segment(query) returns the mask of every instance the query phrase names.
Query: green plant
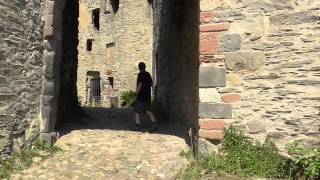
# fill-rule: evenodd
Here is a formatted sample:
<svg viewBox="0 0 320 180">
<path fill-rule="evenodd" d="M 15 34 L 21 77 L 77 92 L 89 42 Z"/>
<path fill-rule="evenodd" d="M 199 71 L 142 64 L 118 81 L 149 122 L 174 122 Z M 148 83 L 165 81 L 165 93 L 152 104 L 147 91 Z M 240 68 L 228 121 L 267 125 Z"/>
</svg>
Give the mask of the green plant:
<svg viewBox="0 0 320 180">
<path fill-rule="evenodd" d="M 225 136 L 218 153 L 212 153 L 211 155 L 204 157 L 198 161 L 191 162 L 189 166 L 182 173 L 178 174 L 181 179 L 198 179 L 202 176 L 206 174 L 213 173 L 228 173 L 246 177 L 248 176 L 271 177 L 286 177 L 286 159 L 279 155 L 278 151 L 274 144 L 268 140 L 262 143 L 258 141 L 254 141 L 252 140 L 241 132 L 233 127 L 231 127 L 225 130 Z"/>
<path fill-rule="evenodd" d="M 14 169 L 14 165 L 16 157 L 14 156 L 3 156 L 5 155 L 1 156 L 0 163 L 0 178 L 8 178 L 13 170 Z"/>
<path fill-rule="evenodd" d="M 0 178 L 9 178 L 11 173 L 14 171 L 17 171 L 25 169 L 31 166 L 33 158 L 36 157 L 40 157 L 42 161 L 43 160 L 48 158 L 54 155 L 55 152 L 61 151 L 61 148 L 60 148 L 55 145 L 49 145 L 44 141 L 40 140 L 33 145 L 31 149 L 24 149 L 19 153 L 15 154 L 11 156 L 3 156 L 0 160 Z"/>
<path fill-rule="evenodd" d="M 184 150 L 182 151 L 178 154 L 182 157 L 184 157 L 189 160 L 193 160 L 194 159 L 193 154 L 194 153 L 190 150 L 186 151 Z"/>
<path fill-rule="evenodd" d="M 308 177 L 308 179 L 315 178 L 320 178 L 320 144 L 316 147 L 312 148 L 308 148 L 301 145 L 300 146 L 298 141 L 295 142 L 287 145 L 287 149 L 289 154 L 292 155 L 293 159 L 294 166 L 290 167 L 291 172 L 291 176 L 298 177 L 296 176 L 304 175 Z"/>
<path fill-rule="evenodd" d="M 121 94 L 122 106 L 133 106 L 136 96 L 136 93 L 134 91 L 130 90 L 131 91 L 126 91 L 122 93 Z"/>
<path fill-rule="evenodd" d="M 267 139 L 266 141 L 262 143 L 258 141 L 254 141 L 249 138 L 243 134 L 243 132 L 239 131 L 232 127 L 227 129 L 225 133 L 225 138 L 222 143 L 221 153 L 222 151 L 228 164 L 228 172 L 233 173 L 244 176 L 250 176 L 254 175 L 264 177 L 281 177 L 285 176 L 286 171 L 285 166 L 286 161 L 278 152 L 277 148 L 272 142 Z"/>
</svg>

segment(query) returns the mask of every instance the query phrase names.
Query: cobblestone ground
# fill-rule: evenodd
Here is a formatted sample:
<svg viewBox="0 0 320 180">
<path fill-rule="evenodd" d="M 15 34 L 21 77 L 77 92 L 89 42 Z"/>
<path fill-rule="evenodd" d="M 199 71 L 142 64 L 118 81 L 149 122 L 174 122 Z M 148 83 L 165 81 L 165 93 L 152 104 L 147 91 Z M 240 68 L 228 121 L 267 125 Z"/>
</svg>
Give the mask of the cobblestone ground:
<svg viewBox="0 0 320 180">
<path fill-rule="evenodd" d="M 64 150 L 62 152 L 58 152 L 55 156 L 42 162 L 34 162 L 30 168 L 16 174 L 12 175 L 12 179 L 37 179 L 41 180 L 60 179 L 107 180 L 112 179 L 116 180 L 137 179 L 172 179 L 178 170 L 187 164 L 187 160 L 179 155 L 180 152 L 188 149 L 185 139 L 177 136 L 167 135 L 174 131 L 174 127 L 169 128 L 161 127 L 158 133 L 137 132 L 129 131 L 132 126 L 132 122 L 128 121 L 131 113 L 129 110 L 123 110 L 91 109 L 86 109 L 89 117 L 80 119 L 82 123 L 78 123 L 71 125 L 66 125 L 61 131 L 63 135 L 58 140 L 56 144 Z M 148 128 L 148 122 L 146 122 L 144 128 Z"/>
</svg>

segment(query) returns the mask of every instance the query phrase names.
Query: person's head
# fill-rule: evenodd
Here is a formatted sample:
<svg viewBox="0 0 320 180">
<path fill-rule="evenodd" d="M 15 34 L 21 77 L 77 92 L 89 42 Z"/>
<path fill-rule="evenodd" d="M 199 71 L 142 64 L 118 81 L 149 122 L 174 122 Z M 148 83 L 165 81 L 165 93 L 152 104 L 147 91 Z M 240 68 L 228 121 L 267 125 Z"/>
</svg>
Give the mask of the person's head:
<svg viewBox="0 0 320 180">
<path fill-rule="evenodd" d="M 138 67 L 140 71 L 144 71 L 146 68 L 146 66 L 144 62 L 140 62 L 138 65 Z"/>
</svg>

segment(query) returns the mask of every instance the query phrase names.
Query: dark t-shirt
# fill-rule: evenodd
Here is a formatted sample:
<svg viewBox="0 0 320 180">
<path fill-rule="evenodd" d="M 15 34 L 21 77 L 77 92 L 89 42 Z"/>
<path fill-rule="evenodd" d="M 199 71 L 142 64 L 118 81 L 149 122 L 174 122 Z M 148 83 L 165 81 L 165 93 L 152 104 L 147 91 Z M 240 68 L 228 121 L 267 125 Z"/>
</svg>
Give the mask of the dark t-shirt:
<svg viewBox="0 0 320 180">
<path fill-rule="evenodd" d="M 147 71 L 141 71 L 138 75 L 137 82 L 137 86 L 140 83 L 142 83 L 142 86 L 137 96 L 137 100 L 140 101 L 144 102 L 151 103 L 151 95 L 152 79 L 150 75 Z"/>
</svg>

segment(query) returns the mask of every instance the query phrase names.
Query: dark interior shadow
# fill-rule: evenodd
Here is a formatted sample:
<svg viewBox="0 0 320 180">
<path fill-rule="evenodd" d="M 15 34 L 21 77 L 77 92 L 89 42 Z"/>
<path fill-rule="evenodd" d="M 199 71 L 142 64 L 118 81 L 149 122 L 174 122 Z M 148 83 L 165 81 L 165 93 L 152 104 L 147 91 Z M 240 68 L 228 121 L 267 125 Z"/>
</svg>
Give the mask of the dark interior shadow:
<svg viewBox="0 0 320 180">
<path fill-rule="evenodd" d="M 133 108 L 114 108 L 92 107 L 82 107 L 85 113 L 85 114 L 81 116 L 71 117 L 66 119 L 57 129 L 61 136 L 65 135 L 75 130 L 94 129 L 103 130 L 128 131 L 132 131 L 135 125 L 134 120 L 134 115 Z M 190 139 L 188 133 L 189 128 L 180 123 L 172 122 L 158 122 L 159 128 L 154 134 L 161 134 L 172 135 L 177 136 L 184 139 L 189 145 Z M 142 128 L 139 132 L 150 133 L 147 131 L 151 129 L 152 124 L 147 115 L 144 112 L 141 116 L 141 120 Z"/>
</svg>

